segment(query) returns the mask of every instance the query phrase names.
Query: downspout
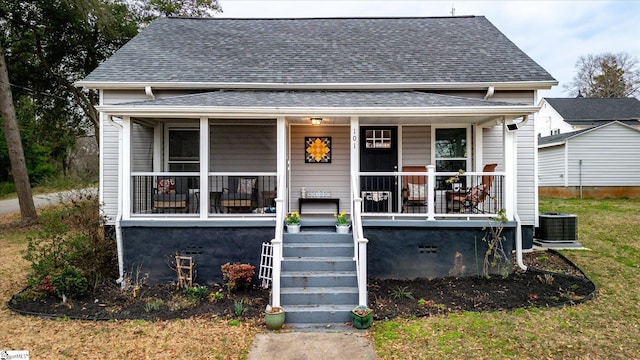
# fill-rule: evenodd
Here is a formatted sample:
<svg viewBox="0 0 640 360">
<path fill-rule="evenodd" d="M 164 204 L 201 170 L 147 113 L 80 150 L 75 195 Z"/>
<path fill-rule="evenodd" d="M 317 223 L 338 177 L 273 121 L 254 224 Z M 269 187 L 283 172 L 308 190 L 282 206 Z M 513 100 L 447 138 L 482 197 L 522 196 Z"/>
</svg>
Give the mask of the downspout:
<svg viewBox="0 0 640 360">
<path fill-rule="evenodd" d="M 516 263 L 522 270 L 527 271 L 527 266 L 523 262 L 522 230 L 521 221 L 518 214 L 517 207 L 517 196 L 514 196 L 514 200 L 512 205 L 514 210 L 514 214 L 513 216 L 516 223 L 516 232 L 515 236 L 516 248 Z M 514 127 L 509 127 L 510 131 L 516 131 L 520 128 L 524 126 L 528 121 L 528 116 L 523 116 L 523 120 Z M 517 151 L 517 133 L 514 137 L 514 151 Z"/>
<path fill-rule="evenodd" d="M 120 148 L 119 154 L 118 169 L 118 181 L 117 183 L 118 187 L 117 214 L 115 222 L 115 226 L 117 249 L 117 255 L 119 271 L 119 277 L 115 282 L 124 286 L 124 271 L 123 252 L 122 233 L 121 229 L 122 211 L 122 159 L 123 155 Z M 118 144 L 122 144 L 122 136 L 123 126 L 114 121 L 111 116 L 108 116 L 109 121 L 118 128 Z"/>
<path fill-rule="evenodd" d="M 494 94 L 495 90 L 495 87 L 493 86 L 489 86 L 487 90 L 487 92 L 485 96 L 484 95 L 484 100 L 488 100 L 492 98 Z"/>
<path fill-rule="evenodd" d="M 582 166 L 583 162 L 581 158 L 579 161 L 579 187 L 580 199 L 584 198 L 583 197 L 583 193 L 582 174 Z"/>
<path fill-rule="evenodd" d="M 514 219 L 516 222 L 516 260 L 517 264 L 522 270 L 527 271 L 527 266 L 523 262 L 522 236 L 522 232 L 520 219 L 517 213 L 517 208 L 514 212 Z"/>
<path fill-rule="evenodd" d="M 155 100 L 155 95 L 153 93 L 152 87 L 150 86 L 145 86 L 145 93 L 149 99 L 154 100 Z"/>
</svg>

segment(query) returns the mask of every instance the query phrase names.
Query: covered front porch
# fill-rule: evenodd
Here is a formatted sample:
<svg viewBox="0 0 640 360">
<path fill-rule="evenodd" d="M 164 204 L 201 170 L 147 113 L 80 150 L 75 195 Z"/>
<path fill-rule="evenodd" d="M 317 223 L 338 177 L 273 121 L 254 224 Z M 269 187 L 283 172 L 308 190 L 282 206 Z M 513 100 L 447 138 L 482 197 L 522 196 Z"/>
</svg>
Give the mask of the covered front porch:
<svg viewBox="0 0 640 360">
<path fill-rule="evenodd" d="M 142 254 L 150 240 L 158 254 L 184 248 L 198 256 L 205 254 L 209 274 L 214 278 L 220 264 L 229 261 L 259 261 L 259 243 L 271 242 L 273 250 L 273 306 L 279 305 L 280 269 L 283 253 L 284 217 L 290 211 L 301 211 L 304 224 L 312 221 L 331 222 L 334 213 L 344 210 L 350 214 L 353 244 L 353 259 L 358 277 L 359 303 L 366 304 L 367 254 L 367 233 L 374 234 L 376 254 L 384 254 L 409 235 L 419 254 L 423 246 L 447 249 L 462 237 L 477 240 L 481 229 L 503 208 L 510 222 L 511 239 L 520 235 L 516 201 L 517 129 L 525 123 L 536 107 L 415 92 L 306 92 L 255 92 L 257 104 L 222 105 L 218 102 L 231 101 L 227 92 L 207 93 L 128 104 L 99 106 L 108 121 L 121 129 L 118 192 L 121 196 L 118 220 L 126 239 L 118 248 L 129 248 L 127 265 L 140 261 L 161 261 Z M 331 105 L 335 95 L 343 101 L 363 105 L 350 107 Z M 453 261 L 430 248 L 425 251 L 443 262 Z M 420 260 L 410 252 L 403 255 L 399 263 Z M 172 235 L 159 244 L 157 238 L 169 228 Z M 301 102 L 301 106 L 286 105 L 286 101 Z M 272 105 L 268 107 L 259 106 L 261 100 Z M 424 242 L 424 234 L 430 234 L 431 240 Z M 242 92 L 229 92 L 242 98 Z"/>
<path fill-rule="evenodd" d="M 125 104 L 99 106 L 107 122 L 121 127 L 119 180 L 109 186 L 120 186 L 121 219 L 202 221 L 209 220 L 274 220 L 278 212 L 300 211 L 308 215 L 332 214 L 343 209 L 352 215 L 357 205 L 363 217 L 394 219 L 438 220 L 488 218 L 504 207 L 509 218 L 513 218 L 515 185 L 517 123 L 524 123 L 536 107 L 418 92 L 255 92 L 232 91 L 197 94 Z M 326 152 L 318 157 L 309 153 L 312 141 Z M 334 104 L 337 96 L 342 103 L 359 104 L 349 107 Z M 259 101 L 266 101 L 274 106 L 262 107 Z M 488 164 L 495 164 L 491 171 L 483 172 Z M 237 102 L 233 106 L 224 102 Z"/>
</svg>

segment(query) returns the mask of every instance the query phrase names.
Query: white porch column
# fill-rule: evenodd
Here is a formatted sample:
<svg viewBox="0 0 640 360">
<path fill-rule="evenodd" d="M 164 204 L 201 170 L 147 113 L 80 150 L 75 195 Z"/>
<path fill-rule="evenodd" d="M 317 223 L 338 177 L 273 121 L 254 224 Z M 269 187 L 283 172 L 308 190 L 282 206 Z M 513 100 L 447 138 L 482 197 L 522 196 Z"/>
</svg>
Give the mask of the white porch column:
<svg viewBox="0 0 640 360">
<path fill-rule="evenodd" d="M 281 177 L 285 179 L 287 178 L 287 140 L 288 138 L 287 133 L 286 120 L 284 116 L 278 116 L 277 119 L 277 162 L 276 166 L 277 176 L 276 182 L 279 186 L 282 184 L 286 184 L 286 188 L 280 189 L 278 187 L 276 197 L 280 197 L 280 196 L 288 193 L 288 181 L 280 181 Z M 288 206 L 289 205 L 285 204 L 287 209 L 284 209 L 288 211 Z"/>
<path fill-rule="evenodd" d="M 354 174 L 359 172 L 360 167 L 359 134 L 360 132 L 359 117 L 355 116 L 350 117 L 350 178 Z M 351 181 L 350 180 L 350 184 L 356 184 L 351 186 L 357 186 L 357 189 L 351 189 L 350 200 L 350 213 L 353 214 L 354 213 L 353 204 L 353 197 L 354 191 L 359 194 L 360 184 L 360 179 L 358 175 L 355 182 Z"/>
<path fill-rule="evenodd" d="M 283 255 L 283 241 L 284 213 L 288 211 L 288 206 L 285 202 L 288 192 L 288 187 L 286 179 L 287 175 L 287 130 L 285 117 L 279 116 L 277 119 L 277 181 L 278 187 L 276 197 L 276 213 L 275 236 L 271 242 L 273 247 L 272 290 L 271 306 L 280 307 L 281 287 L 280 277 L 281 273 L 281 263 Z"/>
<path fill-rule="evenodd" d="M 473 142 L 474 149 L 474 171 L 481 171 L 484 165 L 483 152 L 483 130 L 484 128 L 478 125 L 474 125 L 474 144 Z"/>
<path fill-rule="evenodd" d="M 153 172 L 159 172 L 163 171 L 163 146 L 162 148 L 164 134 L 163 131 L 163 126 L 161 123 L 154 126 L 154 133 L 153 156 Z"/>
<path fill-rule="evenodd" d="M 205 117 L 200 117 L 200 147 L 199 151 L 200 161 L 200 182 L 199 197 L 200 201 L 199 205 L 200 209 L 200 219 L 207 219 L 209 210 L 209 184 L 208 180 L 209 164 L 209 119 Z"/>
<path fill-rule="evenodd" d="M 132 199 L 131 188 L 131 142 L 132 124 L 129 116 L 123 116 L 123 135 L 121 151 L 122 151 L 122 175 L 123 177 L 122 182 L 123 186 L 122 191 L 122 215 L 124 220 L 130 219 L 131 213 L 131 203 L 130 199 Z"/>
<path fill-rule="evenodd" d="M 517 131 L 509 131 L 506 126 L 506 123 L 503 123 L 503 148 L 505 172 L 504 203 L 507 219 L 514 219 L 514 213 L 515 201 L 517 201 L 517 140 Z"/>
</svg>

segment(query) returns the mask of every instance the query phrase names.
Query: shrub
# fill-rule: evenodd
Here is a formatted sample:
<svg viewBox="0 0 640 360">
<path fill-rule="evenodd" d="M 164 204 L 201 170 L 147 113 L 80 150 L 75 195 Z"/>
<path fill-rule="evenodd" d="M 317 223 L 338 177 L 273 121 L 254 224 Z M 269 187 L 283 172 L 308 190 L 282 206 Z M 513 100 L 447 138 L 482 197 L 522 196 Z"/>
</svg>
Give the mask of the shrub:
<svg viewBox="0 0 640 360">
<path fill-rule="evenodd" d="M 224 297 L 223 293 L 219 290 L 215 292 L 211 292 L 208 296 L 208 300 L 211 302 L 216 303 L 222 300 Z"/>
<path fill-rule="evenodd" d="M 183 290 L 183 292 L 186 298 L 191 301 L 195 301 L 199 302 L 206 298 L 207 296 L 207 291 L 206 287 L 194 286 L 196 287 L 188 287 Z"/>
<path fill-rule="evenodd" d="M 89 283 L 95 284 L 105 279 L 117 277 L 117 257 L 114 239 L 105 237 L 103 229 L 104 218 L 101 214 L 97 197 L 89 193 L 77 192 L 72 195 L 72 199 L 60 209 L 46 213 L 41 216 L 42 229 L 33 237 L 28 237 L 27 248 L 23 255 L 24 259 L 31 263 L 31 272 L 28 276 L 29 285 L 36 287 L 40 286 L 43 280 L 48 277 L 52 282 L 54 276 L 64 272 L 66 266 L 71 266 L 77 269 Z"/>
<path fill-rule="evenodd" d="M 242 264 L 238 262 L 233 264 L 227 263 L 222 265 L 221 267 L 223 278 L 227 283 L 226 284 L 229 291 L 233 291 L 251 286 L 252 279 L 255 273 L 255 266 L 248 264 Z"/>
<path fill-rule="evenodd" d="M 78 269 L 68 264 L 65 264 L 63 271 L 59 274 L 52 277 L 51 282 L 56 293 L 60 297 L 64 300 L 67 298 L 77 298 L 81 296 L 86 292 L 88 284 L 86 279 Z"/>
</svg>

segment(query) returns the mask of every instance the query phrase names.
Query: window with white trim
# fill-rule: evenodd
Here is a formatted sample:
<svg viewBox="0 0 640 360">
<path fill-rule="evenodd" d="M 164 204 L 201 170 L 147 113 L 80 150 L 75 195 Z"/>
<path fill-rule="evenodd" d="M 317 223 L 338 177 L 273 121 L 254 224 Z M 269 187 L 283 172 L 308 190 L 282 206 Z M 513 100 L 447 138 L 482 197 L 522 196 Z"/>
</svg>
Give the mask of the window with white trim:
<svg viewBox="0 0 640 360">
<path fill-rule="evenodd" d="M 177 127 L 168 129 L 168 152 L 167 163 L 168 171 L 177 172 L 199 171 L 199 143 L 200 137 L 198 128 L 192 128 Z"/>
<path fill-rule="evenodd" d="M 435 128 L 434 148 L 436 172 L 456 172 L 460 170 L 467 171 L 467 164 L 469 163 L 468 138 L 468 128 Z M 445 190 L 451 187 L 444 181 L 449 177 L 438 176 L 436 180 L 436 190 Z M 463 177 L 460 179 L 464 186 L 465 186 Z"/>
</svg>

